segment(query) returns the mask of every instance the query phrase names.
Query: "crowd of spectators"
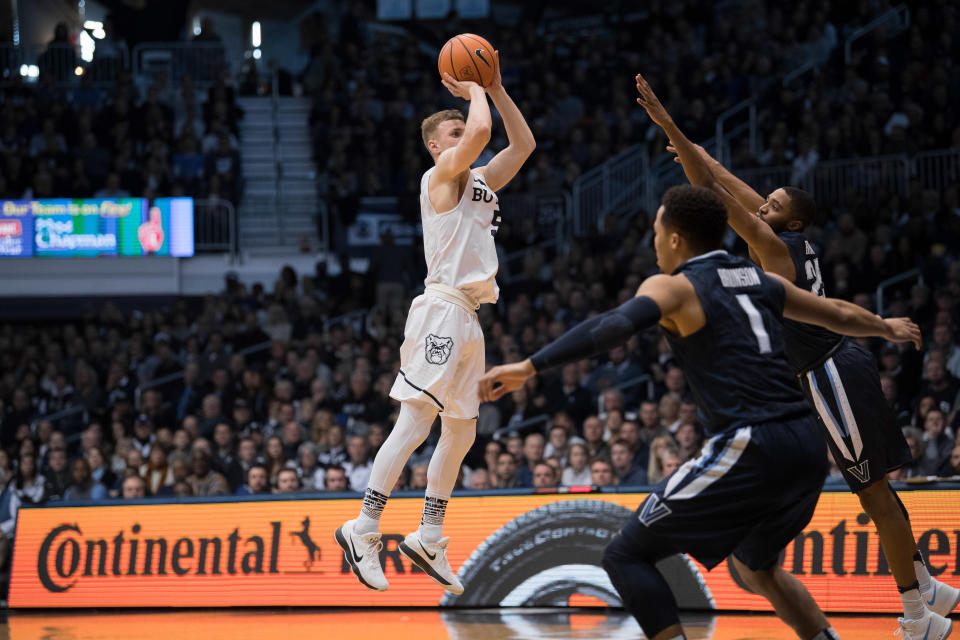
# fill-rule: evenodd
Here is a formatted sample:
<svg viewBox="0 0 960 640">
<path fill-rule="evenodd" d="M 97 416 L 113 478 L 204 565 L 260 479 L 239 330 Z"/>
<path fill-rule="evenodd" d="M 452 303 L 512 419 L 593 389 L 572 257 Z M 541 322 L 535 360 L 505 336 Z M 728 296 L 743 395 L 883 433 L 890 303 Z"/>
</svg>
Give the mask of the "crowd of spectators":
<svg viewBox="0 0 960 640">
<path fill-rule="evenodd" d="M 538 153 L 508 189 L 525 193 L 570 188 L 581 174 L 634 144 L 647 141 L 652 156 L 663 153 L 665 141 L 634 102 L 633 74 L 643 70 L 690 139 L 704 141 L 713 135 L 718 114 L 749 97 L 758 95 L 759 153 L 751 156 L 747 136 L 733 146 L 737 166 L 790 165 L 796 162 L 800 178 L 822 159 L 947 147 L 958 123 L 948 101 L 958 90 L 949 64 L 958 41 L 951 39 L 957 3 L 913 3 L 914 26 L 888 43 L 881 28 L 847 66 L 843 58 L 843 38 L 892 6 L 881 0 L 841 3 L 807 0 L 790 5 L 762 0 L 727 3 L 665 0 L 621 7 L 596 19 L 544 15 L 542 2 L 511 23 L 450 18 L 436 23 L 408 22 L 409 39 L 373 28 L 370 3 L 353 2 L 336 25 L 314 19 L 304 39 L 312 57 L 300 80 L 315 102 L 311 119 L 318 168 L 330 175 L 328 197 L 335 220 L 349 225 L 356 212 L 358 196 L 398 196 L 403 214 L 416 218 L 420 175 L 429 161 L 420 144 L 418 125 L 422 118 L 442 108 L 464 108 L 440 84 L 434 57 L 420 42 L 440 47 L 452 32 L 483 33 L 500 50 L 504 83 L 537 135 Z M 811 60 L 819 64 L 817 73 L 806 73 L 797 84 L 780 90 L 781 77 Z M 495 127 L 492 149 L 505 145 L 503 127 Z"/>
<path fill-rule="evenodd" d="M 117 66 L 115 83 L 108 85 L 92 81 L 93 71 L 70 84 L 53 83 L 60 79 L 54 72 L 41 73 L 40 83 L 9 82 L 0 87 L 0 198 L 96 197 L 100 198 L 190 196 L 238 202 L 241 192 L 238 120 L 243 116 L 237 105 L 231 76 L 224 72 L 210 88 L 198 89 L 188 75 L 176 87 L 170 84 L 167 72 L 160 72 L 154 82 L 145 88 L 134 82 L 129 71 Z M 73 54 L 72 45 L 64 41 L 67 26 L 60 24 L 48 50 L 52 56 L 47 64 L 74 72 L 63 52 Z M 98 41 L 100 53 L 90 66 L 94 69 L 115 51 L 109 30 L 105 39 Z"/>
</svg>

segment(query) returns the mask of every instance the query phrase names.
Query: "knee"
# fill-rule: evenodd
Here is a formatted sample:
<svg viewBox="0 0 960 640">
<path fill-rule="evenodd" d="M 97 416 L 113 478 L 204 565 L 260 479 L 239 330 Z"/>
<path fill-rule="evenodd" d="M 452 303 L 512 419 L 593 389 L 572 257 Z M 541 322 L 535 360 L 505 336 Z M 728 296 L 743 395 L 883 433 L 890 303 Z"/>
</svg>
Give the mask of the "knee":
<svg viewBox="0 0 960 640">
<path fill-rule="evenodd" d="M 625 542 L 622 534 L 616 534 L 604 550 L 602 558 L 602 566 L 608 575 L 613 578 L 612 569 L 618 565 L 618 563 L 622 563 L 625 557 Z"/>
<path fill-rule="evenodd" d="M 779 566 L 775 566 L 771 569 L 759 570 L 755 570 L 751 569 L 735 557 L 733 558 L 736 569 L 745 585 L 756 594 L 763 595 L 769 593 L 776 580 L 776 572 L 781 570 Z"/>
</svg>

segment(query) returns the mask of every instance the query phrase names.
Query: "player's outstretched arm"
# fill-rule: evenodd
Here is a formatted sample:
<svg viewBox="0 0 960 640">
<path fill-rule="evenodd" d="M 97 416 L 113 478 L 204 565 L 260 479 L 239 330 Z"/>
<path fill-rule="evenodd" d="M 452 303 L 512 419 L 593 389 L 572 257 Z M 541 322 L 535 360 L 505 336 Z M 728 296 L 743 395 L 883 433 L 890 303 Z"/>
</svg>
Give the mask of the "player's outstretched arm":
<svg viewBox="0 0 960 640">
<path fill-rule="evenodd" d="M 454 95 L 470 102 L 462 140 L 459 144 L 445 151 L 438 157 L 433 178 L 440 182 L 449 182 L 468 169 L 477 159 L 490 140 L 491 130 L 491 116 L 484 89 L 473 81 L 458 81 L 445 72 L 441 83 Z"/>
<path fill-rule="evenodd" d="M 920 329 L 910 318 L 897 318 L 885 319 L 859 306 L 843 300 L 832 298 L 822 298 L 808 291 L 801 289 L 785 279 L 775 274 L 769 274 L 780 282 L 785 289 L 784 316 L 792 320 L 822 326 L 839 334 L 857 337 L 881 337 L 893 342 L 912 342 L 919 350 L 922 342 Z"/>
<path fill-rule="evenodd" d="M 715 180 L 721 185 L 748 211 L 757 211 L 766 202 L 765 198 L 758 193 L 746 183 L 741 180 L 715 159 L 700 145 L 693 145 L 708 167 Z M 677 153 L 676 149 L 672 144 L 667 147 L 667 151 Z M 682 164 L 679 154 L 674 160 Z"/>
<path fill-rule="evenodd" d="M 710 188 L 722 198 L 726 206 L 729 224 L 757 256 L 764 270 L 777 273 L 792 280 L 795 276 L 795 269 L 786 246 L 769 225 L 762 221 L 756 212 L 760 205 L 752 211 L 747 209 L 725 189 L 717 179 L 700 148 L 689 140 L 674 122 L 642 75 L 638 74 L 635 79 L 639 95 L 637 102 L 645 108 L 653 121 L 664 129 L 691 183 Z"/>
<path fill-rule="evenodd" d="M 500 71 L 499 53 L 494 51 L 495 65 L 494 78 L 486 90 L 502 118 L 508 139 L 508 146 L 494 156 L 486 166 L 477 170 L 483 173 L 488 187 L 493 191 L 497 191 L 509 183 L 535 149 L 536 143 L 533 134 L 520 111 L 502 86 Z"/>
<path fill-rule="evenodd" d="M 539 372 L 606 352 L 630 339 L 636 333 L 651 327 L 681 307 L 685 300 L 686 290 L 676 277 L 660 274 L 647 279 L 640 287 L 635 297 L 615 308 L 586 320 L 577 325 L 524 361 L 492 368 L 480 379 L 478 393 L 482 402 L 494 401 L 523 385 L 526 380 Z"/>
</svg>

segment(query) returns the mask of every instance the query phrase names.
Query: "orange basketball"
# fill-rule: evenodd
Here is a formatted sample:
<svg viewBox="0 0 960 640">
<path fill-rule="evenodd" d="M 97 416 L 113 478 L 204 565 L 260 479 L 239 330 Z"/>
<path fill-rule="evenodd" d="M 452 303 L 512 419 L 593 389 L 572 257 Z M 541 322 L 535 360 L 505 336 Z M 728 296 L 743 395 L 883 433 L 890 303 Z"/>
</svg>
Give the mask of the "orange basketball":
<svg viewBox="0 0 960 640">
<path fill-rule="evenodd" d="M 496 66 L 493 47 L 485 38 L 472 34 L 460 34 L 449 39 L 441 50 L 438 59 L 438 69 L 442 79 L 444 72 L 449 74 L 459 81 L 473 81 L 486 88 L 493 79 Z"/>
</svg>

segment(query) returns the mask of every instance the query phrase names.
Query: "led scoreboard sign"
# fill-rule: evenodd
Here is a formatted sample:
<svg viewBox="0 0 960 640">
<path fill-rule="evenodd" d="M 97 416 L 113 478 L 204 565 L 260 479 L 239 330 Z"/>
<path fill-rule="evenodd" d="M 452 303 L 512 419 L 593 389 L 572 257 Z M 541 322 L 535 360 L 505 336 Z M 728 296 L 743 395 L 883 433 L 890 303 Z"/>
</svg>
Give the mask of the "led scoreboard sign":
<svg viewBox="0 0 960 640">
<path fill-rule="evenodd" d="M 0 200 L 0 257 L 62 257 L 141 256 L 151 255 L 181 257 L 191 257 L 194 253 L 194 215 L 192 198 L 156 198 L 151 202 L 143 198 L 117 198 L 113 199 L 68 199 Z"/>
</svg>

